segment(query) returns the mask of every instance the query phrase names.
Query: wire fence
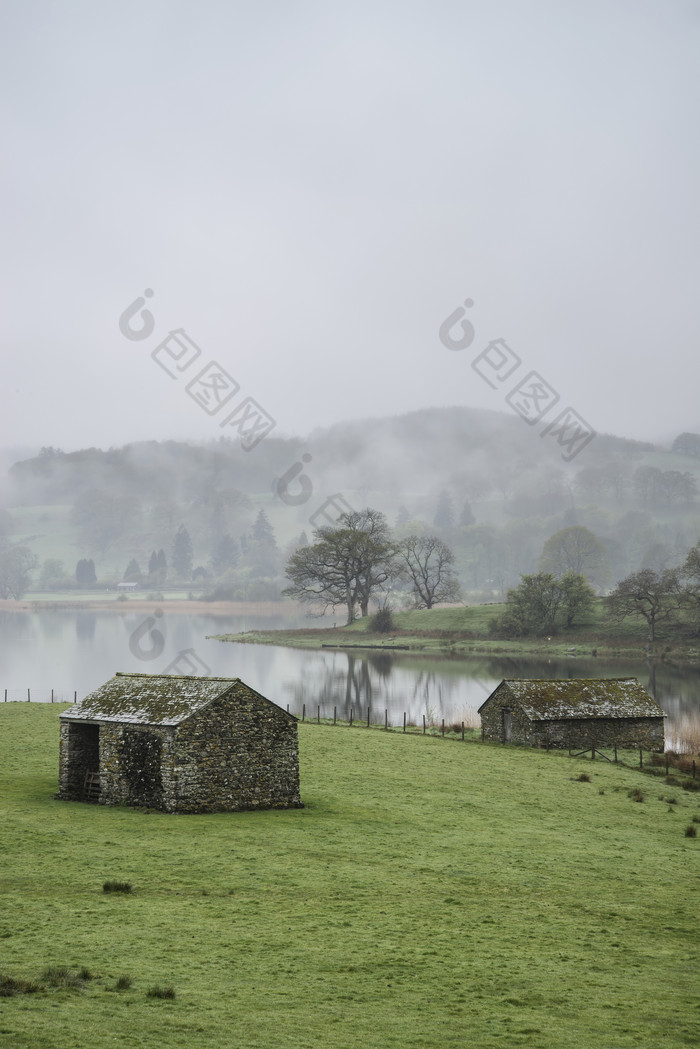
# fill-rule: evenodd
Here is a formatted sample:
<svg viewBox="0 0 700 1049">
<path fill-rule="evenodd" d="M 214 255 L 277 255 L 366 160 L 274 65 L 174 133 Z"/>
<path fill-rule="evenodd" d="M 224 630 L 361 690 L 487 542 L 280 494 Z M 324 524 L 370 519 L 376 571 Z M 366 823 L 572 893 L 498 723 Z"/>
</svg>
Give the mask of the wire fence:
<svg viewBox="0 0 700 1049">
<path fill-rule="evenodd" d="M 472 719 L 457 721 L 443 718 L 437 719 L 422 713 L 420 720 L 412 719 L 404 710 L 402 719 L 390 719 L 388 707 L 384 709 L 382 719 L 377 722 L 375 711 L 368 705 L 365 710 L 352 708 L 339 716 L 337 706 L 333 708 L 333 718 L 319 705 L 308 711 L 305 702 L 299 711 L 291 711 L 288 703 L 286 709 L 303 722 L 337 726 L 361 727 L 391 731 L 401 731 L 406 734 L 420 734 L 472 741 L 486 742 L 483 727 L 478 728 Z M 43 689 L 28 689 L 4 689 L 4 702 L 49 703 L 76 703 L 78 696 L 77 690 Z M 568 748 L 569 757 L 590 756 L 591 760 L 600 759 L 633 767 L 629 753 L 637 753 L 637 748 L 618 748 L 615 744 L 592 745 L 584 749 Z M 662 754 L 643 748 L 638 748 L 638 767 L 651 766 L 665 766 L 665 775 L 669 776 L 669 768 L 681 770 L 695 780 L 697 775 L 696 761 L 689 758 L 686 762 L 675 761 L 668 751 Z M 542 749 L 550 750 L 550 744 L 543 744 Z"/>
<path fill-rule="evenodd" d="M 66 703 L 72 703 L 77 702 L 78 693 L 74 690 L 44 689 L 12 689 L 4 688 L 4 702 Z"/>
</svg>

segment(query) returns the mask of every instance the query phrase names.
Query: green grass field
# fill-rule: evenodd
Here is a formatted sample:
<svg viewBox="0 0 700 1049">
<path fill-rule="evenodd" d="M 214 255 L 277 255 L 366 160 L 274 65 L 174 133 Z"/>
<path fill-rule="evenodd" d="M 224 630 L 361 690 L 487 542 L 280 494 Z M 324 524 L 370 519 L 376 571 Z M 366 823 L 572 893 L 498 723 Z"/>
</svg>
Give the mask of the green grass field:
<svg viewBox="0 0 700 1049">
<path fill-rule="evenodd" d="M 503 612 L 503 604 L 442 607 L 426 610 L 397 611 L 392 614 L 397 629 L 388 634 L 377 634 L 370 631 L 371 615 L 345 627 L 340 608 L 335 628 L 329 627 L 326 620 L 309 618 L 309 628 L 302 630 L 252 631 L 245 634 L 220 635 L 221 640 L 288 645 L 294 647 L 317 648 L 322 644 L 333 645 L 361 644 L 373 647 L 404 645 L 417 652 L 450 654 L 499 653 L 541 655 L 565 655 L 575 648 L 580 655 L 590 655 L 595 648 L 597 655 L 646 654 L 648 629 L 644 620 L 632 618 L 617 622 L 608 616 L 603 599 L 597 598 L 588 620 L 549 637 L 532 636 L 515 639 L 498 638 L 490 634 L 489 623 Z M 700 651 L 700 642 L 694 625 L 685 619 L 678 623 L 663 623 L 658 629 L 653 651 L 657 657 L 696 660 Z"/>
<path fill-rule="evenodd" d="M 700 839 L 684 835 L 700 816 L 700 796 L 626 768 L 551 753 L 355 728 L 300 725 L 303 811 L 176 816 L 57 802 L 57 707 L 9 703 L 0 707 L 0 790 L 2 818 L 0 937 L 0 995 L 10 980 L 36 981 L 45 989 L 0 998 L 0 1046 L 10 1049 L 109 1049 L 126 1046 L 225 1049 L 395 1047 L 526 1047 L 566 1049 L 691 1046 L 697 1044 L 700 1009 L 697 918 L 700 889 Z M 93 976 L 77 987 L 51 986 L 62 969 Z M 131 882 L 133 893 L 102 892 L 106 880 Z M 175 998 L 148 997 L 153 987 L 174 988 Z M 629 796 L 635 787 L 645 792 L 642 803 Z"/>
</svg>

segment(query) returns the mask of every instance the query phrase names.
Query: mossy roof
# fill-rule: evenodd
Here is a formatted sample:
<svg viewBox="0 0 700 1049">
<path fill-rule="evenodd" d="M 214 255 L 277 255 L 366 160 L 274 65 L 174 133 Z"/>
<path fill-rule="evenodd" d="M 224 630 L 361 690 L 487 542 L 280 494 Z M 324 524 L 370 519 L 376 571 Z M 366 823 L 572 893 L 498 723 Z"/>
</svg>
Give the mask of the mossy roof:
<svg viewBox="0 0 700 1049">
<path fill-rule="evenodd" d="M 664 717 L 663 710 L 639 683 L 636 678 L 605 678 L 595 679 L 505 679 L 479 709 L 479 713 L 494 695 L 504 693 L 532 720 L 588 719 L 593 718 L 631 718 Z"/>
<path fill-rule="evenodd" d="M 261 703 L 283 710 L 237 678 L 225 678 L 127 673 L 118 674 L 60 715 L 61 720 L 128 723 L 175 726 L 207 706 L 235 685 L 242 685 L 250 692 L 259 697 Z"/>
</svg>

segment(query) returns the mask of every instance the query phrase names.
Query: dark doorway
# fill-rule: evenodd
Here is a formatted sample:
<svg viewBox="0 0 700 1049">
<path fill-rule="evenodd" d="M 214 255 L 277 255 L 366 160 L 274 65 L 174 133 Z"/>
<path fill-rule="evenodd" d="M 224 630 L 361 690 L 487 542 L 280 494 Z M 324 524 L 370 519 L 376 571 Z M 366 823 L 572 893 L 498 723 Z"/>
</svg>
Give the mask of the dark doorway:
<svg viewBox="0 0 700 1049">
<path fill-rule="evenodd" d="M 85 797 L 88 778 L 99 775 L 99 725 L 77 724 L 69 724 L 68 735 L 68 789 L 72 797 L 81 798 Z"/>
</svg>

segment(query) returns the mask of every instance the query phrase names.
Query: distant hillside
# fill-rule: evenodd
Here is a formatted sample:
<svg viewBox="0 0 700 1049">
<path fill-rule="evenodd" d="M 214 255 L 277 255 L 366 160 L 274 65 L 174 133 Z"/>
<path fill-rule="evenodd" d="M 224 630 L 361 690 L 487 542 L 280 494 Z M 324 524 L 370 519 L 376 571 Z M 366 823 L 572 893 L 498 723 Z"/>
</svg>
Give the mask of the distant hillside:
<svg viewBox="0 0 700 1049">
<path fill-rule="evenodd" d="M 638 567 L 676 563 L 700 535 L 700 462 L 692 435 L 679 435 L 671 450 L 610 435 L 598 435 L 569 462 L 563 460 L 561 446 L 516 415 L 462 408 L 420 410 L 406 415 L 339 423 L 302 438 L 267 438 L 248 453 L 229 438 L 208 443 L 142 442 L 105 450 L 90 448 L 68 453 L 50 448 L 13 464 L 6 480 L 4 527 L 10 541 L 30 546 L 40 560 L 60 559 L 71 576 L 78 558 L 94 558 L 98 574 L 120 578 L 132 557 L 143 568 L 154 550 L 163 549 L 169 558 L 178 528 L 186 528 L 193 544 L 193 567 L 200 566 L 198 583 L 203 587 L 222 574 L 231 579 L 271 579 L 266 596 L 279 592 L 285 558 L 304 532 L 310 538 L 329 496 L 356 508 L 369 505 L 383 511 L 400 532 L 437 529 L 456 552 L 463 584 L 470 592 L 497 593 L 518 581 L 521 572 L 534 570 L 544 541 L 561 527 L 578 523 L 591 529 L 609 548 L 609 574 L 613 580 Z M 276 553 L 250 559 L 254 525 L 261 508 L 271 528 Z M 239 549 L 226 572 L 212 565 L 224 535 Z M 279 479 L 287 482 L 280 498 Z"/>
</svg>

